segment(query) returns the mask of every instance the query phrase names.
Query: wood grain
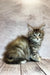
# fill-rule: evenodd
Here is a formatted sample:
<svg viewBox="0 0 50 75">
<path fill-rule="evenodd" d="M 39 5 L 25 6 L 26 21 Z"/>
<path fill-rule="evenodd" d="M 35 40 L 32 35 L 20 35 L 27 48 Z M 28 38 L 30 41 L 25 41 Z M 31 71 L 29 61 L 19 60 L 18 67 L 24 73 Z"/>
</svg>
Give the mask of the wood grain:
<svg viewBox="0 0 50 75">
<path fill-rule="evenodd" d="M 37 63 L 40 67 L 46 74 L 46 75 L 50 75 L 50 60 L 48 58 L 47 60 L 43 59 L 43 60 L 40 61 L 42 62 Z"/>
<path fill-rule="evenodd" d="M 15 64 L 16 65 L 8 64 L 4 63 L 0 58 L 0 75 L 50 75 L 50 60 L 46 59 L 48 60 L 44 59 L 41 60 L 43 61 L 36 63 L 38 62 L 28 62 L 24 64 L 17 64 L 19 65 Z"/>
<path fill-rule="evenodd" d="M 0 73 L 3 67 L 4 62 L 0 59 Z"/>
<path fill-rule="evenodd" d="M 0 69 L 0 75 L 20 75 L 20 65 L 9 65 L 9 64 L 3 63 L 3 65 L 1 64 L 2 65 Z M 0 60 L 1 61 L 1 60 Z M 2 63 L 2 62 L 1 63 Z"/>
<path fill-rule="evenodd" d="M 42 70 L 38 67 L 38 64 L 37 66 L 35 62 L 30 62 L 28 63 L 24 64 L 26 65 L 22 64 L 21 67 L 21 75 L 45 75 Z"/>
</svg>

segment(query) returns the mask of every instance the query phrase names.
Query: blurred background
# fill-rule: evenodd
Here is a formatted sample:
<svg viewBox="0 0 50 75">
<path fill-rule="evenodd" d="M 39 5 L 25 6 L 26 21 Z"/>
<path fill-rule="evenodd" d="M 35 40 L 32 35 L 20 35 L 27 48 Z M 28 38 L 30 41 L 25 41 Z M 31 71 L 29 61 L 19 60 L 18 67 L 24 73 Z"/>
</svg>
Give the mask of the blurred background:
<svg viewBox="0 0 50 75">
<path fill-rule="evenodd" d="M 5 46 L 10 42 L 16 38 L 17 36 L 21 35 L 25 35 L 26 36 L 28 32 L 27 24 L 29 24 L 34 27 L 37 27 L 41 25 L 41 24 L 45 24 L 45 30 L 44 28 L 45 34 L 45 36 L 41 47 L 39 52 L 42 57 L 48 59 L 46 58 L 50 59 L 50 0 L 0 0 L 0 58 L 2 58 L 2 55 L 5 50 Z"/>
</svg>

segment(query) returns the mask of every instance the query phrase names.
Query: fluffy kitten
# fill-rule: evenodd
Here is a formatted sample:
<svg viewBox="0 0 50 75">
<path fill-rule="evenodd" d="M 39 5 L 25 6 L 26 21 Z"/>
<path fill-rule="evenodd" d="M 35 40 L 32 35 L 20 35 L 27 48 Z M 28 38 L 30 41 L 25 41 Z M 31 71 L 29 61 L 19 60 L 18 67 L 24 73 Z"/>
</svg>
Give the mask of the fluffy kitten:
<svg viewBox="0 0 50 75">
<path fill-rule="evenodd" d="M 41 45 L 42 39 L 43 41 L 44 33 L 44 29 L 43 31 L 44 27 L 45 26 L 43 26 L 36 28 L 31 27 L 33 26 L 28 25 L 29 30 L 28 35 L 28 37 L 22 36 L 17 37 L 17 38 L 7 45 L 5 53 L 3 55 L 3 61 L 10 64 L 14 64 L 23 63 L 24 60 L 24 62 L 32 60 L 35 61 L 40 61 L 41 57 L 40 57 L 38 52 Z"/>
</svg>

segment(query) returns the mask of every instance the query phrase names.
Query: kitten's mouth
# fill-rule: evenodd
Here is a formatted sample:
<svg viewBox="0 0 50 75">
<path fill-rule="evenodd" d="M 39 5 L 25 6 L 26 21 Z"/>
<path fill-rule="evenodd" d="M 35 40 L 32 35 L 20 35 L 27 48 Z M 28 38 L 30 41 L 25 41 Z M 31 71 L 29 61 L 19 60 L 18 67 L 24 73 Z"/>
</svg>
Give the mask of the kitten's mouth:
<svg viewBox="0 0 50 75">
<path fill-rule="evenodd" d="M 33 39 L 34 42 L 40 42 L 42 40 L 40 39 Z"/>
</svg>

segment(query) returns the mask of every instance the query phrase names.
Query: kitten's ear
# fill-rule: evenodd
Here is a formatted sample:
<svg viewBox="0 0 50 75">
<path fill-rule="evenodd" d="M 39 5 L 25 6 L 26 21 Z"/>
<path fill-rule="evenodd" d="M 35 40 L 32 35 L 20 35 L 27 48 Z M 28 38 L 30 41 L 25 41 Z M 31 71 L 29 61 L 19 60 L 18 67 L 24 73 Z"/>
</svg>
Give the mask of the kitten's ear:
<svg viewBox="0 0 50 75">
<path fill-rule="evenodd" d="M 44 24 L 40 26 L 40 30 L 44 30 L 45 26 Z"/>
<path fill-rule="evenodd" d="M 28 30 L 29 32 L 33 31 L 33 27 L 31 25 L 27 24 L 28 26 Z"/>
</svg>

